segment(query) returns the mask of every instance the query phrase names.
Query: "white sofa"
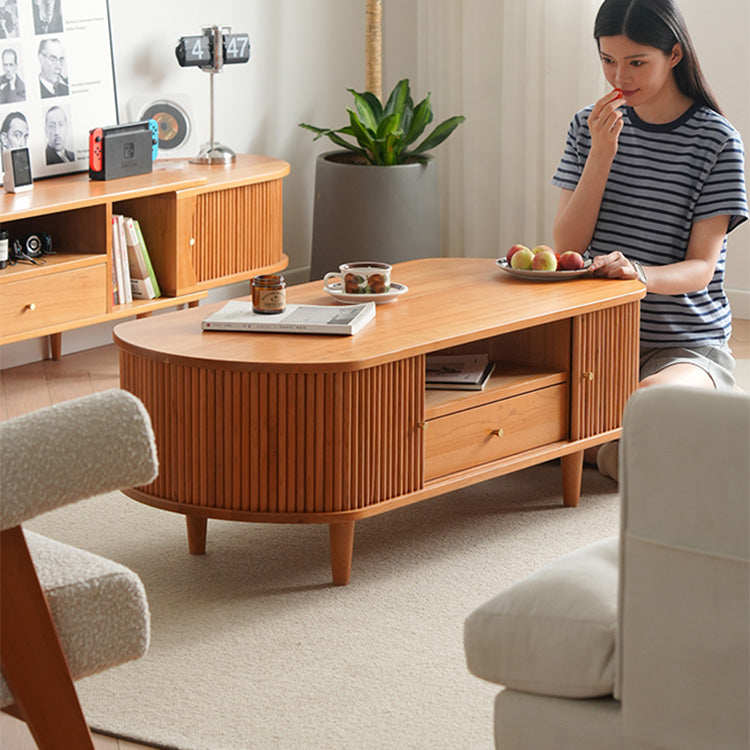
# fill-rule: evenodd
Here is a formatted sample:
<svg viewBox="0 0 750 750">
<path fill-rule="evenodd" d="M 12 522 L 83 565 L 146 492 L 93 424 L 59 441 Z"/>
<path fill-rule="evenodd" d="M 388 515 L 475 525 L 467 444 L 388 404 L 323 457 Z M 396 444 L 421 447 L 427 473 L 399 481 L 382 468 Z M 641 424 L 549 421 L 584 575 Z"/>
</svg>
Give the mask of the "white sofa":
<svg viewBox="0 0 750 750">
<path fill-rule="evenodd" d="M 627 404 L 620 450 L 621 534 L 571 553 L 513 585 L 471 613 L 464 624 L 464 646 L 469 670 L 478 677 L 503 686 L 495 702 L 495 743 L 498 750 L 538 750 L 648 748 L 691 750 L 749 750 L 750 734 L 750 397 L 740 393 L 724 394 L 688 388 L 654 387 L 637 391 Z"/>
</svg>

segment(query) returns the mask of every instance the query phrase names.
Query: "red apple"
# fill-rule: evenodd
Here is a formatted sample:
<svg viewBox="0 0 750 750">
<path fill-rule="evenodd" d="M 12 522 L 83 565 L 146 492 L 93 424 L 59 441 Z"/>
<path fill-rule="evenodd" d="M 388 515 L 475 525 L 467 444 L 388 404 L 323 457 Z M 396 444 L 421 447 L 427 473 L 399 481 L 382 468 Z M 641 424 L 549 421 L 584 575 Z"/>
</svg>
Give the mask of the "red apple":
<svg viewBox="0 0 750 750">
<path fill-rule="evenodd" d="M 584 260 L 582 255 L 575 251 L 567 251 L 561 254 L 559 265 L 561 270 L 581 270 L 584 266 Z"/>
<path fill-rule="evenodd" d="M 521 244 L 514 244 L 506 254 L 506 261 L 510 264 L 512 258 L 514 254 L 520 250 L 529 249 L 525 246 Z"/>
<path fill-rule="evenodd" d="M 522 270 L 531 270 L 534 257 L 532 252 L 529 248 L 524 247 L 515 252 L 510 262 L 511 268 Z"/>
<path fill-rule="evenodd" d="M 534 254 L 532 265 L 533 270 L 540 271 L 553 271 L 557 270 L 557 259 L 554 251 L 549 248 L 545 248 L 540 250 Z"/>
</svg>

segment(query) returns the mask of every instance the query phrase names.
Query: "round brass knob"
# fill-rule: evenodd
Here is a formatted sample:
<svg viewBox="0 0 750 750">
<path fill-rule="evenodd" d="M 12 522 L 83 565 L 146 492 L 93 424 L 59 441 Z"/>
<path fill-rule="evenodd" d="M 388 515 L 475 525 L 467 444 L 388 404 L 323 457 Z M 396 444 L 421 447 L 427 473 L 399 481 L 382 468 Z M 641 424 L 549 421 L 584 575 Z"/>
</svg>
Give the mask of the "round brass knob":
<svg viewBox="0 0 750 750">
<path fill-rule="evenodd" d="M 590 372 L 584 372 L 583 375 L 584 378 L 590 380 L 588 381 L 593 381 L 594 377 L 594 372 L 592 371 L 588 371 Z"/>
<path fill-rule="evenodd" d="M 25 310 L 30 311 L 34 311 L 36 308 L 36 304 L 32 302 L 32 303 L 27 304 L 24 309 Z"/>
<path fill-rule="evenodd" d="M 492 430 L 490 434 L 497 437 L 502 437 L 504 433 L 504 431 L 501 427 L 496 429 Z"/>
</svg>

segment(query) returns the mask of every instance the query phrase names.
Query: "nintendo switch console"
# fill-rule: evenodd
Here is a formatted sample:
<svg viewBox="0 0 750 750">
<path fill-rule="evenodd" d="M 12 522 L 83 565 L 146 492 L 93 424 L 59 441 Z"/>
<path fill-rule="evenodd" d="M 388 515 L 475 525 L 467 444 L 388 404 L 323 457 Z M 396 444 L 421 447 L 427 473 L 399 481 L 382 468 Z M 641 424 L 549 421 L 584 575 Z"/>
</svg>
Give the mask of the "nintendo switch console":
<svg viewBox="0 0 750 750">
<path fill-rule="evenodd" d="M 95 128 L 90 131 L 89 140 L 89 175 L 91 179 L 104 180 L 149 173 L 153 170 L 153 162 L 158 154 L 158 127 L 156 121 L 152 119 L 133 123 Z"/>
</svg>

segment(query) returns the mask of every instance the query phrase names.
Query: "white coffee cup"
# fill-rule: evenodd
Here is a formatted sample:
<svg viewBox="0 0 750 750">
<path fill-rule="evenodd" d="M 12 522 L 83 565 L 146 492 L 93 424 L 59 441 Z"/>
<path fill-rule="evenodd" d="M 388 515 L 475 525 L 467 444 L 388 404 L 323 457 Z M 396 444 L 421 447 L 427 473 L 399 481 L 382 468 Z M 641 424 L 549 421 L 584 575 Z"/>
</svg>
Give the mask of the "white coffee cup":
<svg viewBox="0 0 750 750">
<path fill-rule="evenodd" d="M 339 267 L 339 271 L 326 273 L 324 277 L 324 288 L 334 291 L 341 291 L 347 294 L 377 294 L 390 292 L 392 266 L 384 262 L 369 261 L 343 263 Z M 334 279 L 338 281 L 334 283 L 329 283 Z"/>
</svg>

